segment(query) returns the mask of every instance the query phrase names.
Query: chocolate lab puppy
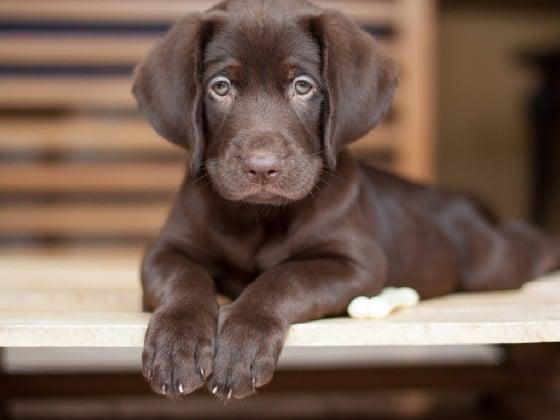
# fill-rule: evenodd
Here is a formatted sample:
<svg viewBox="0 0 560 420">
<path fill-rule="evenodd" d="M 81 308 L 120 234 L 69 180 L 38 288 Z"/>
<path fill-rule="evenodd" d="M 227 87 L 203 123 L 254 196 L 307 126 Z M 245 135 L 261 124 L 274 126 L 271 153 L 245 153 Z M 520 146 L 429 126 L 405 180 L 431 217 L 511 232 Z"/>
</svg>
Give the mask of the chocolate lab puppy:
<svg viewBox="0 0 560 420">
<path fill-rule="evenodd" d="M 206 12 L 187 15 L 179 21 L 136 68 L 133 92 L 142 111 L 159 134 L 190 152 L 190 170 L 177 193 L 170 215 L 155 242 L 147 249 L 141 269 L 145 308 L 154 311 L 146 334 L 143 361 L 144 374 L 154 390 L 172 397 L 190 393 L 204 385 L 220 398 L 243 398 L 270 381 L 290 324 L 342 313 L 355 295 L 374 295 L 384 286 L 412 286 L 424 299 L 458 290 L 484 290 L 514 288 L 560 264 L 560 246 L 550 238 L 521 223 L 497 224 L 478 203 L 460 195 L 420 186 L 357 162 L 344 148 L 376 126 L 390 108 L 398 77 L 394 63 L 382 54 L 374 39 L 341 13 L 317 7 L 305 1 L 233 0 L 222 2 Z M 217 292 L 231 296 L 232 303 L 217 307 Z"/>
</svg>

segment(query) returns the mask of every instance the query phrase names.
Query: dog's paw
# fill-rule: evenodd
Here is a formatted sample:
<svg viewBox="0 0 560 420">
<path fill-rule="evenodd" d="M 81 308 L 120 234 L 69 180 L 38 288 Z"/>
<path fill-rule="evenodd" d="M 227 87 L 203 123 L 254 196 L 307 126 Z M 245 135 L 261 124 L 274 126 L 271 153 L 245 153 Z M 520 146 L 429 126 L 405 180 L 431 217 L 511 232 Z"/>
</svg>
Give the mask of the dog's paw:
<svg viewBox="0 0 560 420">
<path fill-rule="evenodd" d="M 210 392 L 220 398 L 227 399 L 233 398 L 240 399 L 254 393 L 258 387 L 263 386 L 271 380 L 283 343 L 288 326 L 278 319 L 250 310 L 235 310 L 231 304 L 221 308 L 213 373 L 208 381 L 208 388 Z"/>
<path fill-rule="evenodd" d="M 161 310 L 155 312 L 150 321 L 146 334 L 142 357 L 143 365 L 143 374 L 154 391 L 170 398 L 176 398 L 190 393 L 203 386 L 213 370 L 214 340 L 217 323 L 216 316 L 209 311 L 195 311 Z"/>
</svg>

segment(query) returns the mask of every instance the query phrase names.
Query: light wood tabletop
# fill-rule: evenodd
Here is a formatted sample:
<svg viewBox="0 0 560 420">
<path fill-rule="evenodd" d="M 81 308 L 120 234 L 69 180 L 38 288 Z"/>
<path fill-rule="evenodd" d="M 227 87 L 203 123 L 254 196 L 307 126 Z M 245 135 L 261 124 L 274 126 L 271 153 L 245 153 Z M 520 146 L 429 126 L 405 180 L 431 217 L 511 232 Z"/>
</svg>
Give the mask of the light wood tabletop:
<svg viewBox="0 0 560 420">
<path fill-rule="evenodd" d="M 141 312 L 141 292 L 138 276 L 138 257 L 13 255 L 0 256 L 0 347 L 142 347 L 143 337 L 150 314 Z M 483 344 L 549 342 L 560 341 L 560 272 L 529 283 L 522 290 L 484 293 L 461 293 L 421 302 L 418 306 L 397 312 L 382 320 L 356 320 L 342 317 L 292 325 L 285 346 L 350 346 Z"/>
</svg>

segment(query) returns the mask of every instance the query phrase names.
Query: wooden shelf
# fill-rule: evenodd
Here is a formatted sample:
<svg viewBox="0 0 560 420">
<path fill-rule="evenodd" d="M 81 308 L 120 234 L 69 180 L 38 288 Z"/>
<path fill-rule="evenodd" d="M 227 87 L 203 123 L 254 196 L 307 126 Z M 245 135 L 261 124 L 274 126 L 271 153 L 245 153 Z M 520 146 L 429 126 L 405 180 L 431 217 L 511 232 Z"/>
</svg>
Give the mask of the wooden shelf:
<svg viewBox="0 0 560 420">
<path fill-rule="evenodd" d="M 141 312 L 137 258 L 92 258 L 84 256 L 65 257 L 12 255 L 0 257 L 0 347 L 141 347 L 149 315 Z M 294 325 L 291 329 L 285 345 L 295 347 L 308 346 L 444 345 L 550 342 L 560 341 L 560 273 L 527 284 L 522 290 L 471 294 L 457 294 L 422 302 L 417 307 L 399 312 L 382 321 L 362 321 L 345 318 L 328 319 Z"/>
</svg>

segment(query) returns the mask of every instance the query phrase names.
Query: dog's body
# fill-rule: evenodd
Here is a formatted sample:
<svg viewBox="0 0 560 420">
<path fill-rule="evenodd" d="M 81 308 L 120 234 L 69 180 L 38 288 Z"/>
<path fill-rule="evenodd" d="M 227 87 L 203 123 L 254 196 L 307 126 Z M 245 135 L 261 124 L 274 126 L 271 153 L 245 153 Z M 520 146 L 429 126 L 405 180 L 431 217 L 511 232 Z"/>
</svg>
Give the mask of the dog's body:
<svg viewBox="0 0 560 420">
<path fill-rule="evenodd" d="M 342 313 L 353 296 L 375 294 L 385 285 L 413 286 L 424 297 L 438 296 L 456 290 L 484 290 L 513 288 L 560 265 L 560 243 L 522 223 L 501 225 L 492 220 L 483 207 L 462 195 L 420 186 L 357 163 L 343 148 L 376 125 L 389 107 L 397 79 L 394 66 L 379 50 L 372 38 L 338 12 L 320 10 L 306 1 L 225 1 L 204 14 L 191 15 L 181 20 L 137 68 L 134 92 L 143 110 L 160 135 L 190 150 L 193 176 L 185 178 L 164 229 L 145 255 L 142 270 L 145 307 L 155 311 L 146 335 L 143 369 L 154 390 L 172 396 L 189 393 L 206 383 L 212 392 L 223 397 L 244 397 L 271 379 L 289 324 Z M 219 291 L 236 300 L 218 309 L 215 298 Z"/>
</svg>

